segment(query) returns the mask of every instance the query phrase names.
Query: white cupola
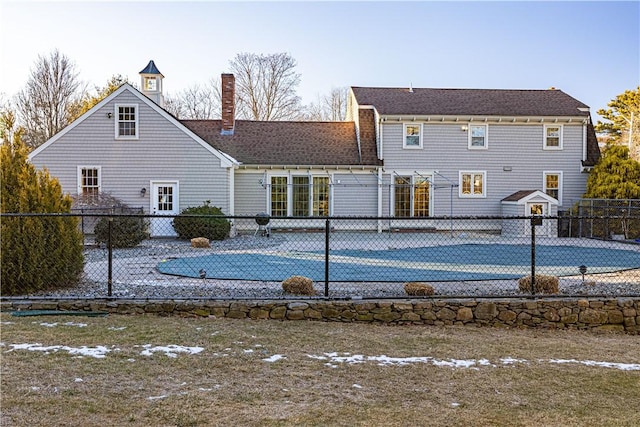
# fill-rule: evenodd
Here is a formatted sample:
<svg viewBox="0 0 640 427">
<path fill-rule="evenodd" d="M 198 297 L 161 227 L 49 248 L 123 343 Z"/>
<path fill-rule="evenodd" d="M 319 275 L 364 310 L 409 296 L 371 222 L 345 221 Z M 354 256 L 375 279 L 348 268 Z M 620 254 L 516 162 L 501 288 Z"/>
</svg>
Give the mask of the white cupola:
<svg viewBox="0 0 640 427">
<path fill-rule="evenodd" d="M 164 98 L 162 88 L 162 81 L 164 77 L 157 68 L 153 60 L 150 60 L 147 66 L 139 73 L 141 77 L 141 85 L 142 93 L 155 102 L 160 106 L 164 108 Z"/>
</svg>

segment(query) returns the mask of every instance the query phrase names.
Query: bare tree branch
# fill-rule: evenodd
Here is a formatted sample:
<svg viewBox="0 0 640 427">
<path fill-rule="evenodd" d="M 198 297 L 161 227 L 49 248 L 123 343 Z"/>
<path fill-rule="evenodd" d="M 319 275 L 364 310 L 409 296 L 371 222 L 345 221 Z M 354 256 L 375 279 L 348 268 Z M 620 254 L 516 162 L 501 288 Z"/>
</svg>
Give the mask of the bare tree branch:
<svg viewBox="0 0 640 427">
<path fill-rule="evenodd" d="M 17 94 L 16 105 L 19 119 L 25 130 L 24 139 L 28 146 L 36 147 L 50 138 L 70 123 L 73 118 L 74 110 L 82 97 L 84 90 L 79 80 L 75 65 L 71 60 L 55 49 L 49 56 L 39 56 L 31 72 L 25 88 Z"/>
<path fill-rule="evenodd" d="M 300 81 L 300 74 L 295 72 L 296 62 L 288 53 L 279 53 L 267 55 L 261 55 L 246 53 L 240 53 L 230 62 L 231 70 L 235 76 L 237 97 L 236 114 L 238 118 L 268 121 L 291 120 L 300 116 L 302 107 L 296 91 Z"/>
<path fill-rule="evenodd" d="M 220 78 L 212 78 L 204 85 L 196 84 L 187 88 L 181 92 L 175 97 L 167 97 L 165 103 L 165 108 L 176 117 L 182 119 L 211 119 L 220 118 L 221 114 L 221 99 Z"/>
</svg>

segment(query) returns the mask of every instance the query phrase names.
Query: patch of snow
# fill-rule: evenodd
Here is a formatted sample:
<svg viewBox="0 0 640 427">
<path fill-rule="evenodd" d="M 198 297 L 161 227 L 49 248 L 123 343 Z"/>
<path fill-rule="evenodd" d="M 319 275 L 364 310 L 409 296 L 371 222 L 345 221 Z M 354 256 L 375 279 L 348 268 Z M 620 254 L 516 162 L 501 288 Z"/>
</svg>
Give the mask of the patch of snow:
<svg viewBox="0 0 640 427">
<path fill-rule="evenodd" d="M 452 402 L 451 405 L 453 407 L 459 407 L 460 405 L 460 403 L 456 402 Z"/>
<path fill-rule="evenodd" d="M 154 346 L 147 344 L 142 346 L 145 350 L 141 351 L 141 355 L 148 356 L 152 356 L 156 352 L 162 352 L 169 357 L 176 358 L 178 353 L 198 354 L 205 349 L 202 347 L 189 347 L 176 345 L 160 346 Z"/>
<path fill-rule="evenodd" d="M 121 331 L 126 329 L 128 327 L 124 326 L 121 326 L 123 327 L 111 327 L 107 328 L 108 330 L 117 331 Z"/>
<path fill-rule="evenodd" d="M 503 365 L 510 365 L 522 363 L 525 364 L 530 363 L 526 360 L 522 359 L 517 359 L 509 357 L 505 358 L 501 358 L 500 361 Z"/>
<path fill-rule="evenodd" d="M 242 351 L 245 353 L 252 353 L 255 351 L 252 349 L 246 349 Z"/>
<path fill-rule="evenodd" d="M 287 358 L 285 356 L 278 354 L 276 354 L 272 356 L 267 358 L 262 359 L 263 361 L 268 362 L 275 362 L 281 359 Z"/>
<path fill-rule="evenodd" d="M 34 324 L 39 324 L 40 326 L 49 327 L 55 327 L 59 325 L 59 323 L 57 322 L 50 323 L 46 322 L 39 322 L 41 323 L 35 322 L 31 322 Z M 69 326 L 86 327 L 87 325 L 88 324 L 84 323 L 66 322 L 66 323 L 62 324 L 65 326 Z"/>
<path fill-rule="evenodd" d="M 573 359 L 550 359 L 547 363 L 564 364 L 570 363 L 581 364 L 587 366 L 593 366 L 611 368 L 627 371 L 635 371 L 640 370 L 640 364 L 631 364 L 619 363 L 607 362 L 589 361 L 591 360 L 581 361 Z"/>
<path fill-rule="evenodd" d="M 157 396 L 151 396 L 146 399 L 150 400 L 156 400 L 163 399 L 168 397 L 168 395 L 161 395 Z"/>
<path fill-rule="evenodd" d="M 353 384 L 352 387 L 354 388 L 361 389 L 364 387 L 358 384 Z"/>
<path fill-rule="evenodd" d="M 5 325 L 10 325 L 15 324 L 15 322 L 7 321 L 4 321 L 0 322 L 0 324 Z"/>
<path fill-rule="evenodd" d="M 325 366 L 335 368 L 337 364 L 343 363 L 352 364 L 359 364 L 369 362 L 376 362 L 381 366 L 388 366 L 393 365 L 400 366 L 415 363 L 428 363 L 435 366 L 457 368 L 463 368 L 478 369 L 477 366 L 486 366 L 495 367 L 497 365 L 486 359 L 481 359 L 477 360 L 473 359 L 455 359 L 441 360 L 430 357 L 408 357 L 402 358 L 383 355 L 377 356 L 351 355 L 348 353 L 341 353 L 334 352 L 321 355 L 312 355 L 308 354 L 307 357 L 318 360 L 328 360 Z M 630 364 L 609 362 L 581 361 L 573 359 L 568 360 L 562 359 L 551 359 L 549 360 L 539 360 L 540 363 L 554 363 L 559 364 L 574 363 L 589 366 L 596 366 L 631 371 L 640 370 L 640 364 Z M 527 360 L 508 357 L 499 359 L 501 365 L 529 364 Z"/>
<path fill-rule="evenodd" d="M 65 322 L 67 323 L 64 323 L 64 326 L 73 326 L 81 327 L 86 327 L 89 325 L 85 323 Z"/>
<path fill-rule="evenodd" d="M 75 378 L 74 382 L 78 383 L 79 382 L 83 382 L 83 379 L 81 378 Z"/>
<path fill-rule="evenodd" d="M 87 356 L 97 358 L 104 358 L 111 350 L 103 346 L 90 347 L 84 346 L 78 348 L 65 346 L 42 346 L 42 344 L 37 343 L 35 344 L 13 344 L 9 345 L 14 348 L 9 351 L 17 350 L 40 351 L 44 352 L 45 354 L 49 354 L 50 352 L 65 351 L 72 355 Z"/>
</svg>

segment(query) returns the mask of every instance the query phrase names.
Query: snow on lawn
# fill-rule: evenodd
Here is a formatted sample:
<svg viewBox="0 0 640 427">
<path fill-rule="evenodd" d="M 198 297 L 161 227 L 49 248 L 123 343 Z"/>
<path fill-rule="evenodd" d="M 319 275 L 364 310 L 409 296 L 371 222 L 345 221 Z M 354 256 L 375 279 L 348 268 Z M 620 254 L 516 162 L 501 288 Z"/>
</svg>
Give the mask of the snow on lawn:
<svg viewBox="0 0 640 427">
<path fill-rule="evenodd" d="M 198 354 L 205 349 L 202 347 L 189 347 L 176 345 L 160 346 L 154 346 L 147 344 L 142 346 L 145 350 L 141 351 L 141 355 L 148 356 L 152 356 L 153 353 L 160 352 L 165 353 L 165 355 L 169 357 L 176 358 L 178 353 Z"/>
<path fill-rule="evenodd" d="M 85 323 L 66 322 L 61 325 L 66 326 L 86 327 L 89 326 Z M 34 324 L 39 324 L 40 326 L 51 327 L 55 327 L 59 325 L 58 321 L 53 323 L 42 322 L 38 323 L 39 322 L 31 322 Z"/>
<path fill-rule="evenodd" d="M 326 361 L 325 365 L 331 367 L 337 367 L 337 364 L 343 363 L 350 364 L 359 364 L 369 362 L 373 362 L 380 366 L 403 365 L 418 363 L 424 363 L 438 366 L 456 368 L 469 368 L 478 369 L 478 366 L 489 366 L 494 367 L 499 366 L 486 359 L 455 359 L 441 360 L 430 357 L 408 357 L 404 358 L 390 357 L 383 355 L 377 356 L 352 355 L 349 353 L 337 353 L 324 353 L 324 355 L 307 355 L 309 358 Z M 538 360 L 539 363 L 546 363 L 565 364 L 569 363 L 631 371 L 640 370 L 640 364 L 631 364 L 607 362 L 586 361 L 557 359 L 551 359 L 549 360 Z M 504 366 L 519 364 L 529 364 L 529 361 L 523 359 L 505 358 L 501 358 L 498 363 Z"/>
<path fill-rule="evenodd" d="M 56 345 L 52 346 L 44 346 L 41 344 L 37 343 L 35 344 L 10 344 L 11 350 L 8 350 L 8 352 L 16 350 L 40 351 L 49 354 L 52 352 L 65 351 L 72 355 L 76 355 L 79 357 L 87 356 L 97 358 L 105 358 L 106 354 L 113 351 L 104 346 L 89 347 L 85 346 L 76 348 L 72 347 Z"/>
<path fill-rule="evenodd" d="M 279 354 L 276 354 L 267 358 L 262 359 L 263 361 L 268 362 L 275 362 L 282 359 L 286 358 L 287 357 Z"/>
<path fill-rule="evenodd" d="M 337 368 L 339 364 L 354 364 L 373 363 L 380 366 L 401 366 L 419 363 L 442 367 L 479 369 L 479 367 L 488 367 L 528 365 L 532 362 L 527 360 L 508 357 L 502 358 L 495 362 L 484 359 L 437 359 L 429 356 L 421 357 L 390 357 L 385 355 L 369 356 L 355 354 L 331 352 L 320 355 L 307 354 L 308 358 L 321 361 L 325 361 L 324 365 L 333 368 Z M 6 344 L 0 341 L 0 347 L 11 347 L 4 352 L 11 352 L 16 350 L 39 351 L 48 354 L 63 351 L 79 357 L 87 356 L 97 358 L 105 358 L 107 354 L 113 351 L 120 351 L 120 348 L 101 346 L 90 347 L 84 346 L 75 348 L 73 347 L 56 345 L 44 346 L 38 343 L 34 344 Z M 607 368 L 628 371 L 640 371 L 640 363 L 622 363 L 599 361 L 568 359 L 538 359 L 536 363 L 561 364 L 577 364 L 586 366 Z M 151 356 L 155 353 L 163 353 L 168 357 L 175 358 L 180 354 L 196 355 L 204 351 L 204 347 L 192 347 L 176 345 L 156 346 L 146 344 L 139 346 L 135 345 L 144 349 L 140 354 L 144 356 Z M 261 360 L 265 362 L 273 363 L 288 357 L 281 354 L 275 354 Z M 243 355 L 256 354 L 253 350 L 242 350 Z M 232 356 L 232 354 L 224 354 L 221 356 Z M 218 357 L 218 352 L 213 354 Z M 135 359 L 127 359 L 133 362 Z M 233 351 L 229 348 L 224 350 Z M 254 347 L 262 347 L 258 345 Z"/>
</svg>

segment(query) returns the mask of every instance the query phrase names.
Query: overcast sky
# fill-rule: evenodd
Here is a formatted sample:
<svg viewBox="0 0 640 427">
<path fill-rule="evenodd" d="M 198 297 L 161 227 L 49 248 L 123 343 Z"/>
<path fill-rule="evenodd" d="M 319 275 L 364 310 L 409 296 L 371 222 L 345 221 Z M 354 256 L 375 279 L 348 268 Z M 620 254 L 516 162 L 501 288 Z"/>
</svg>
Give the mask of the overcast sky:
<svg viewBox="0 0 640 427">
<path fill-rule="evenodd" d="M 288 53 L 297 60 L 301 81 L 298 93 L 307 104 L 334 87 L 353 86 L 536 89 L 558 88 L 590 106 L 593 114 L 617 95 L 640 84 L 640 2 L 429 2 L 306 2 L 237 2 L 203 1 L 196 2 L 54 1 L 41 2 L 0 0 L 0 92 L 6 100 L 23 88 L 36 58 L 58 49 L 76 63 L 81 79 L 93 86 L 103 86 L 112 75 L 121 74 L 138 83 L 138 74 L 152 58 L 163 75 L 165 94 L 175 94 L 186 87 L 202 83 L 229 70 L 229 62 L 239 53 Z"/>
</svg>

